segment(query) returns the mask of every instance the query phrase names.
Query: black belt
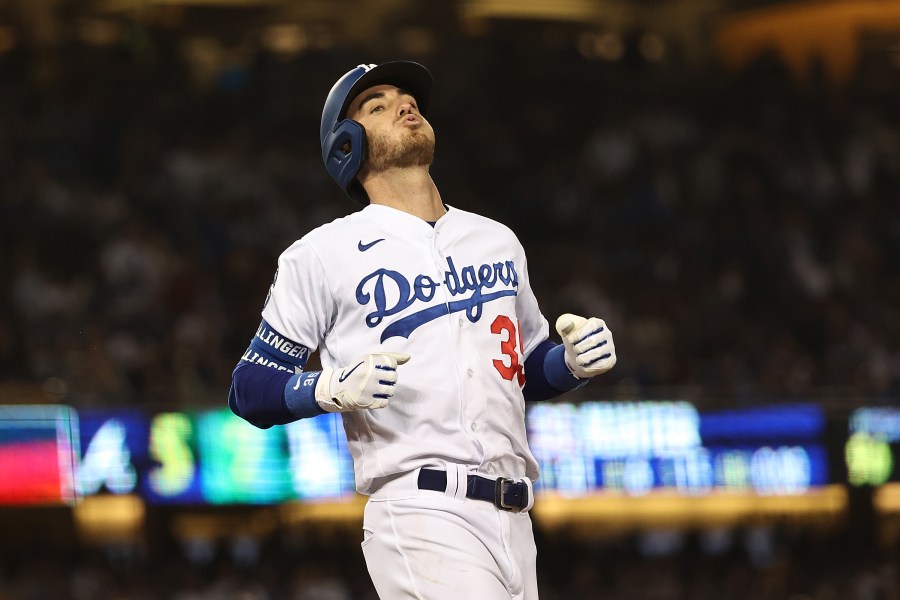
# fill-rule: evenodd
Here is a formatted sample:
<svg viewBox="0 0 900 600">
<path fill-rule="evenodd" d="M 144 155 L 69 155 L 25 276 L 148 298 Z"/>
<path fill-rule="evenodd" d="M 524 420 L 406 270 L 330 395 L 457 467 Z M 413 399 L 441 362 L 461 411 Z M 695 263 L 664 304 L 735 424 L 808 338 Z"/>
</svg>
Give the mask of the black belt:
<svg viewBox="0 0 900 600">
<path fill-rule="evenodd" d="M 470 474 L 467 478 L 467 484 L 466 497 L 491 502 L 499 509 L 511 511 L 518 511 L 528 506 L 528 486 L 523 482 L 501 477 L 496 479 L 492 479 Z M 418 488 L 444 492 L 447 488 L 447 471 L 422 468 L 418 476 Z"/>
</svg>

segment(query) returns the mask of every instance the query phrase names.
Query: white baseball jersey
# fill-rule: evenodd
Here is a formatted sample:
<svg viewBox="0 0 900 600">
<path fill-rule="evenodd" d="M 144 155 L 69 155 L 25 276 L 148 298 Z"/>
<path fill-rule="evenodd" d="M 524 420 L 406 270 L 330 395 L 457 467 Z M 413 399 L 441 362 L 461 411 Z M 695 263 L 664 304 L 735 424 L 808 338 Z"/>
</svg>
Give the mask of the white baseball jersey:
<svg viewBox="0 0 900 600">
<path fill-rule="evenodd" d="M 317 228 L 289 247 L 279 259 L 278 272 L 262 315 L 272 328 L 294 342 L 320 352 L 322 366 L 340 368 L 362 354 L 383 351 L 410 353 L 412 360 L 398 368 L 398 383 L 387 408 L 342 413 L 354 465 L 357 491 L 369 494 L 374 479 L 426 466 L 441 467 L 445 461 L 466 465 L 486 475 L 537 479 L 537 464 L 527 445 L 522 390 L 525 357 L 548 336 L 548 326 L 530 286 L 525 255 L 519 240 L 509 228 L 490 219 L 451 207 L 434 227 L 419 218 L 383 205 L 370 205 L 360 211 Z"/>
</svg>

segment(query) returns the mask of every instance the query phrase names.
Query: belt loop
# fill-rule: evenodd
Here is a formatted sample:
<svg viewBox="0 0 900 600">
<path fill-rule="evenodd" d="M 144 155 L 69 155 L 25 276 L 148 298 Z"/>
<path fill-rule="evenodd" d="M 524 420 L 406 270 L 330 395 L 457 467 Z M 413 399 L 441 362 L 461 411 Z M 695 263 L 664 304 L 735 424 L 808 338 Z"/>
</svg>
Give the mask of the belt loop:
<svg viewBox="0 0 900 600">
<path fill-rule="evenodd" d="M 468 468 L 464 465 L 456 465 L 456 473 L 458 485 L 456 498 L 463 500 L 467 499 L 468 489 Z"/>
<path fill-rule="evenodd" d="M 447 462 L 446 464 L 447 482 L 447 488 L 445 492 L 446 496 L 458 499 L 465 499 L 467 492 L 467 470 L 465 465 Z"/>
<path fill-rule="evenodd" d="M 522 512 L 530 511 L 533 507 L 535 501 L 533 487 L 533 483 L 531 479 L 526 476 L 519 480 L 526 484 L 527 490 L 528 502 L 526 506 L 522 509 Z"/>
<path fill-rule="evenodd" d="M 456 496 L 458 484 L 455 475 L 455 465 L 451 463 L 445 463 L 446 479 L 446 487 L 444 491 L 445 496 L 452 497 Z"/>
</svg>

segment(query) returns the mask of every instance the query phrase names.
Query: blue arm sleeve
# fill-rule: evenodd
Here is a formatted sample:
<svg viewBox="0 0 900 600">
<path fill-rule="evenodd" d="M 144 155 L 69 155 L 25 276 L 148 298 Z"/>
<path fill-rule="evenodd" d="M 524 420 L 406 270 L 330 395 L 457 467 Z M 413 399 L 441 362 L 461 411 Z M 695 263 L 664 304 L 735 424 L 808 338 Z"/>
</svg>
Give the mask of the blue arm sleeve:
<svg viewBox="0 0 900 600">
<path fill-rule="evenodd" d="M 545 340 L 534 349 L 525 362 L 524 368 L 526 379 L 526 383 L 523 389 L 523 394 L 526 401 L 540 401 L 554 398 L 562 394 L 587 384 L 589 379 L 579 379 L 572 375 L 565 363 L 564 358 L 565 349 L 564 345 Z"/>
<path fill-rule="evenodd" d="M 273 369 L 260 365 L 242 361 L 236 366 L 232 376 L 232 383 L 229 393 L 229 406 L 234 413 L 257 427 L 266 428 L 296 420 L 284 404 L 284 392 L 287 381 L 293 377 L 290 373 Z"/>
<path fill-rule="evenodd" d="M 309 349 L 278 334 L 264 320 L 233 373 L 228 402 L 232 412 L 261 429 L 324 413 L 314 399 L 315 384 L 321 372 L 294 373 L 298 369 L 302 369 L 308 360 Z"/>
</svg>

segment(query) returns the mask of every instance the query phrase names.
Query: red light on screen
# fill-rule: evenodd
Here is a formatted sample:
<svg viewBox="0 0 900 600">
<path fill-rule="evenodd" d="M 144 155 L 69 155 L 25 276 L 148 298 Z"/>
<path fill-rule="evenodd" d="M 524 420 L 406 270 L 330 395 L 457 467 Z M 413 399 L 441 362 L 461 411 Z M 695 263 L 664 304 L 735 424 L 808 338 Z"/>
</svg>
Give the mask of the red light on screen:
<svg viewBox="0 0 900 600">
<path fill-rule="evenodd" d="M 70 503 L 75 499 L 75 449 L 72 436 L 73 410 L 60 406 L 1 406 L 0 411 L 0 505 L 24 505 Z"/>
</svg>

